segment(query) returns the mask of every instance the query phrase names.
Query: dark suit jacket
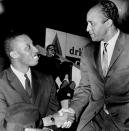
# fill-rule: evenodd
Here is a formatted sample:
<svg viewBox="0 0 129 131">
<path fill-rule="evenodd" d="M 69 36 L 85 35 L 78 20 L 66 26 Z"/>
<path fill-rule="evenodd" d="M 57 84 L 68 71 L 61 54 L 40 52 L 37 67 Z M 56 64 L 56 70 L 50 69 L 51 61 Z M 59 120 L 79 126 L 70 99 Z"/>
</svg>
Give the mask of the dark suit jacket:
<svg viewBox="0 0 129 131">
<path fill-rule="evenodd" d="M 78 119 L 80 115 L 79 123 L 77 131 L 88 131 L 89 128 L 87 127 L 89 122 L 104 109 L 103 108 L 104 103 L 105 103 L 110 114 L 111 119 L 114 124 L 118 130 L 120 130 L 124 131 L 125 129 L 129 130 L 129 35 L 121 32 L 117 40 L 115 47 L 106 77 L 104 79 L 102 72 L 101 62 L 100 55 L 100 45 L 99 43 L 89 44 L 84 48 L 84 52 L 81 61 L 81 69 L 82 77 L 80 82 L 80 86 L 76 89 L 75 94 L 71 103 L 71 107 L 76 111 L 76 116 Z M 102 121 L 98 121 L 99 124 Z"/>
<path fill-rule="evenodd" d="M 34 103 L 39 109 L 42 117 L 44 117 L 47 115 L 55 113 L 59 108 L 59 104 L 56 98 L 56 90 L 54 82 L 52 78 L 49 74 L 42 74 L 33 70 L 31 70 L 32 76 L 32 103 Z M 10 106 L 15 103 L 22 102 L 30 103 L 31 102 L 28 96 L 21 83 L 17 77 L 10 68 L 6 70 L 1 74 L 0 85 L 0 122 L 5 116 L 5 114 L 6 108 Z"/>
</svg>

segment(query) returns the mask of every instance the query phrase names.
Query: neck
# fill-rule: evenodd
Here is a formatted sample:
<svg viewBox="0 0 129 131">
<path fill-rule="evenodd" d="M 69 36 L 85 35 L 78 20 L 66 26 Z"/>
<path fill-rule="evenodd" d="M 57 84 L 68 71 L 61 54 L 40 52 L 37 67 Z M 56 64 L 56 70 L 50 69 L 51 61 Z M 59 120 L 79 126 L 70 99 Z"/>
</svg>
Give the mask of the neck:
<svg viewBox="0 0 129 131">
<path fill-rule="evenodd" d="M 105 38 L 103 41 L 107 42 L 117 33 L 118 29 L 116 28 L 112 28 L 108 30 Z"/>
<path fill-rule="evenodd" d="M 28 66 L 23 65 L 16 62 L 11 64 L 13 65 L 12 66 L 17 70 L 25 74 L 26 73 L 28 72 L 29 68 Z"/>
</svg>

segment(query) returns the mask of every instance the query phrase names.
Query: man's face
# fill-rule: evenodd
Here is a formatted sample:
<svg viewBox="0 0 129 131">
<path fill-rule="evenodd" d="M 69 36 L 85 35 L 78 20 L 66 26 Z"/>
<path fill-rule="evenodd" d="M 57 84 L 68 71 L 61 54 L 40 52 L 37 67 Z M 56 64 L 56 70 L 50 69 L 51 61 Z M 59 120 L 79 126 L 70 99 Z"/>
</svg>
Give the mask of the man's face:
<svg viewBox="0 0 129 131">
<path fill-rule="evenodd" d="M 55 54 L 55 48 L 52 46 L 50 46 L 47 51 L 47 56 L 49 57 L 53 57 Z"/>
<path fill-rule="evenodd" d="M 105 18 L 100 9 L 96 7 L 96 8 L 91 9 L 88 13 L 87 16 L 87 24 L 88 22 L 87 28 L 87 32 L 90 34 L 92 41 L 100 41 L 104 40 L 107 32 L 107 30 L 106 21 L 109 20 Z"/>
<path fill-rule="evenodd" d="M 38 64 L 38 59 L 39 59 L 37 55 L 38 50 L 37 49 L 33 44 L 31 39 L 26 35 L 22 35 L 18 36 L 16 39 L 15 37 L 14 44 L 14 50 L 15 50 L 17 54 L 17 58 L 16 59 L 18 63 L 24 66 L 36 66 L 34 65 Z"/>
</svg>

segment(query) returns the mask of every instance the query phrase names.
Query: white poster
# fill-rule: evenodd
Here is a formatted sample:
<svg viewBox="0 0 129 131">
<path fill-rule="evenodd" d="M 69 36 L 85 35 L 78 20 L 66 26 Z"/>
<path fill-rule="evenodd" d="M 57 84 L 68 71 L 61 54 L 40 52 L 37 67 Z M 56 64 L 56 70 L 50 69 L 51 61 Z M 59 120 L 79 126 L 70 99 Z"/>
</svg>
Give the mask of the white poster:
<svg viewBox="0 0 129 131">
<path fill-rule="evenodd" d="M 71 74 L 73 82 L 74 80 L 76 84 L 76 88 L 78 86 L 81 78 L 80 69 L 80 59 L 82 52 L 84 46 L 89 43 L 89 40 L 87 38 L 80 36 L 64 32 L 56 30 L 50 29 L 51 28 L 46 28 L 46 32 L 45 47 L 46 47 L 50 44 L 55 44 L 57 51 L 57 53 L 63 57 L 64 58 L 68 60 L 73 62 L 72 70 L 72 74 Z"/>
<path fill-rule="evenodd" d="M 56 53 L 58 53 L 63 56 L 63 57 L 68 59 L 74 63 L 75 64 L 79 65 L 80 63 L 80 59 L 83 48 L 89 41 L 87 38 L 81 36 L 75 35 L 68 33 L 56 30 L 50 29 L 51 28 L 46 28 L 46 33 L 45 44 L 46 48 L 49 44 L 55 44 L 57 48 L 58 52 Z"/>
</svg>

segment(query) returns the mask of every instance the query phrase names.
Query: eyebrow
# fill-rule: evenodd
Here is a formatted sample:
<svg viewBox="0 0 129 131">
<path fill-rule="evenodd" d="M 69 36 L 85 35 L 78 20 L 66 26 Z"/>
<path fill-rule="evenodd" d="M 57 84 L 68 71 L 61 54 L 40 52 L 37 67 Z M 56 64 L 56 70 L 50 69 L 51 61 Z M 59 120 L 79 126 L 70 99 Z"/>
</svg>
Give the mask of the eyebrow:
<svg viewBox="0 0 129 131">
<path fill-rule="evenodd" d="M 89 22 L 92 26 L 94 23 L 93 21 L 87 21 L 88 24 Z"/>
</svg>

